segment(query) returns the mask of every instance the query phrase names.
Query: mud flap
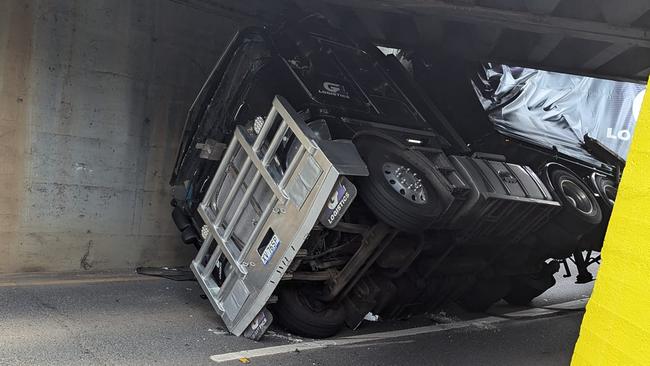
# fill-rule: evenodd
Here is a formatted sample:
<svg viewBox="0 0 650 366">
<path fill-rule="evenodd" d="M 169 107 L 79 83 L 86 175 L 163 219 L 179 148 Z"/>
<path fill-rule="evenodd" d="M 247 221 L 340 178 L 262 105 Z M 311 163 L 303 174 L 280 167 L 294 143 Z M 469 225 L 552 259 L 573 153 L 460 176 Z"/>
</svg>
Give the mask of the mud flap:
<svg viewBox="0 0 650 366">
<path fill-rule="evenodd" d="M 258 313 L 258 314 L 244 331 L 242 335 L 243 337 L 257 341 L 262 337 L 270 326 L 273 320 L 273 316 L 271 312 L 265 307 Z"/>
<path fill-rule="evenodd" d="M 344 176 L 341 176 L 336 183 L 328 201 L 319 218 L 320 223 L 327 228 L 334 228 L 339 222 L 343 215 L 351 205 L 357 194 L 357 190 L 353 183 L 349 179 Z"/>
</svg>

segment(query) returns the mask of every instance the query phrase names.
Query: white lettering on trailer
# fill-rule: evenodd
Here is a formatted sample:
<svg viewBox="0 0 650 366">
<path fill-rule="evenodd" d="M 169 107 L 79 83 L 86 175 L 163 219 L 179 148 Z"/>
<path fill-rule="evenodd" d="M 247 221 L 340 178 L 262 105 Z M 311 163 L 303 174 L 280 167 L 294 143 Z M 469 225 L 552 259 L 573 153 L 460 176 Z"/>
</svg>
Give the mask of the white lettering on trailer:
<svg viewBox="0 0 650 366">
<path fill-rule="evenodd" d="M 606 137 L 611 139 L 615 139 L 627 141 L 631 138 L 631 134 L 629 130 L 625 129 L 617 131 L 616 135 L 615 133 L 614 135 L 613 130 L 612 128 L 607 128 L 607 132 Z"/>
</svg>

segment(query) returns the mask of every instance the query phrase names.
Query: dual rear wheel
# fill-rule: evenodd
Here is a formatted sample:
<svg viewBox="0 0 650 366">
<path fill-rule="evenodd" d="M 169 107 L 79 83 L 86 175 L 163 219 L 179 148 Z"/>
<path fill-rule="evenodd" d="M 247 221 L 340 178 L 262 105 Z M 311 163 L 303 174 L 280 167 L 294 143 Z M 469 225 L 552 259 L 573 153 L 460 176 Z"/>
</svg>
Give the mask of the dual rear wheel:
<svg viewBox="0 0 650 366">
<path fill-rule="evenodd" d="M 545 256 L 560 259 L 568 257 L 573 253 L 582 249 L 581 239 L 596 231 L 603 220 L 603 210 L 596 197 L 583 181 L 568 169 L 558 165 L 550 165 L 543 176 L 546 184 L 554 190 L 556 198 L 562 203 L 562 207 L 538 233 L 541 247 L 538 254 L 540 258 Z"/>
</svg>

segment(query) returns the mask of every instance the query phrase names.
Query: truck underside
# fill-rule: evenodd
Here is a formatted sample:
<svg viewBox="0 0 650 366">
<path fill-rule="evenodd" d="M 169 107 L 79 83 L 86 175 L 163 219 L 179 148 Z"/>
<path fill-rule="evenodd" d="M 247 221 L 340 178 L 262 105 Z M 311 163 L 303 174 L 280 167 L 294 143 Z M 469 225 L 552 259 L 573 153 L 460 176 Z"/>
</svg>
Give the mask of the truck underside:
<svg viewBox="0 0 650 366">
<path fill-rule="evenodd" d="M 244 29 L 234 38 L 210 75 L 189 113 L 171 183 L 174 189 L 173 216 L 185 242 L 200 249 L 191 267 L 212 304 L 232 333 L 258 339 L 274 317 L 290 331 L 312 337 L 329 337 L 345 325 L 355 328 L 369 311 L 386 318 L 403 318 L 433 310 L 452 300 L 472 311 L 482 311 L 500 299 L 523 305 L 552 286 L 560 260 L 582 250 L 599 250 L 618 182 L 608 169 L 576 169 L 545 158 L 532 164 L 508 161 L 503 151 L 471 149 L 394 56 L 384 56 L 374 45 L 357 42 L 328 25 L 323 18 L 312 16 L 273 32 L 256 28 Z"/>
</svg>

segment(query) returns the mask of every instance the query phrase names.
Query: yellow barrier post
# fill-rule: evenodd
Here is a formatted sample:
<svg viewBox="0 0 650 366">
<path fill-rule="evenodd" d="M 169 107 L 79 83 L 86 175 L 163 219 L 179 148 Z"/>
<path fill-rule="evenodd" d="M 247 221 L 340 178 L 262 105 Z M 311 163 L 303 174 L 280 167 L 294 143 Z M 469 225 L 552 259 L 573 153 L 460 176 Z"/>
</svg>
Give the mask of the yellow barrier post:
<svg viewBox="0 0 650 366">
<path fill-rule="evenodd" d="M 636 125 L 630 151 L 606 237 L 602 255 L 602 263 L 597 276 L 597 280 L 580 331 L 580 335 L 573 354 L 572 365 L 650 365 L 650 93 L 646 93 L 639 119 Z"/>
</svg>

